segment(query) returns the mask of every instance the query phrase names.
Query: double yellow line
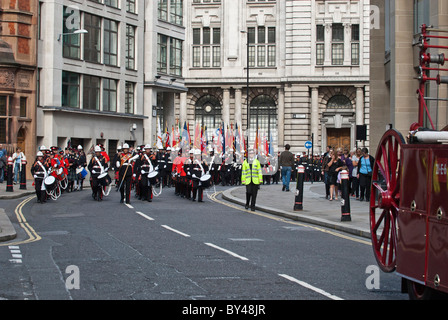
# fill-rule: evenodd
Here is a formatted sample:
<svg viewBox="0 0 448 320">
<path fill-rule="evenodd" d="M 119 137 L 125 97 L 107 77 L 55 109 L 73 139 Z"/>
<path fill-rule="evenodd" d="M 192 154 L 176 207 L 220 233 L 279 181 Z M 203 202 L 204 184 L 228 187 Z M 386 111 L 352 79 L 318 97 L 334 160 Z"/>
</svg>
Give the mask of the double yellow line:
<svg viewBox="0 0 448 320">
<path fill-rule="evenodd" d="M 33 242 L 41 240 L 41 238 L 35 230 L 30 226 L 25 217 L 23 214 L 22 209 L 27 203 L 36 198 L 33 196 L 26 199 L 19 204 L 15 209 L 15 214 L 17 218 L 19 224 L 21 228 L 25 231 L 28 236 L 28 239 L 11 243 L 11 242 L 3 244 L 0 244 L 0 246 L 6 246 L 24 244 Z"/>
<path fill-rule="evenodd" d="M 286 219 L 273 216 L 268 214 L 252 211 L 247 210 L 239 206 L 235 205 L 216 199 L 216 198 L 221 192 L 215 192 L 209 197 L 213 201 L 232 208 L 252 214 L 264 217 L 270 219 L 283 222 L 289 224 L 313 229 L 320 232 L 330 234 L 337 237 L 367 245 L 371 246 L 371 242 L 333 231 L 323 228 L 310 225 Z"/>
</svg>

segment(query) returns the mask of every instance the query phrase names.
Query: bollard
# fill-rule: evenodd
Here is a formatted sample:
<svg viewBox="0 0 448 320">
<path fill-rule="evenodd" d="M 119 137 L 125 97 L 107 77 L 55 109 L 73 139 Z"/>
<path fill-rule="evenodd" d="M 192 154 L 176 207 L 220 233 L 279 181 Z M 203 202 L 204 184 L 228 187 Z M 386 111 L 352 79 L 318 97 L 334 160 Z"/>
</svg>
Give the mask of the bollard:
<svg viewBox="0 0 448 320">
<path fill-rule="evenodd" d="M 350 194 L 349 175 L 347 170 L 342 170 L 341 173 L 341 187 L 342 191 L 341 202 L 341 221 L 351 221 L 350 206 Z"/>
<path fill-rule="evenodd" d="M 26 158 L 27 157 L 23 156 L 21 162 L 21 166 L 20 183 L 20 189 L 25 190 L 27 189 L 26 182 L 26 165 L 27 163 Z"/>
<path fill-rule="evenodd" d="M 12 157 L 9 157 L 7 161 L 7 184 L 6 191 L 9 192 L 13 192 L 13 162 Z"/>
<path fill-rule="evenodd" d="M 295 196 L 294 211 L 302 211 L 303 209 L 303 190 L 305 174 L 305 167 L 301 165 L 298 166 L 298 171 L 297 184 Z"/>
</svg>

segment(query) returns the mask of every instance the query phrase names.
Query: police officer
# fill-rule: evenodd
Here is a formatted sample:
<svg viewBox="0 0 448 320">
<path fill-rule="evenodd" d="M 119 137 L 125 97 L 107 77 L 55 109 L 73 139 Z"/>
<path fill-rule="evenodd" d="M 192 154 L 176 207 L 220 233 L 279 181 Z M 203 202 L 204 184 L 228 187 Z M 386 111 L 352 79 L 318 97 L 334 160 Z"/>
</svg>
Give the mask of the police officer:
<svg viewBox="0 0 448 320">
<path fill-rule="evenodd" d="M 31 172 L 34 178 L 35 190 L 38 202 L 42 203 L 46 202 L 46 193 L 45 189 L 44 180 L 47 174 L 49 168 L 48 164 L 44 160 L 44 154 L 40 150 L 37 154 L 36 159 L 34 163 L 31 168 Z"/>
<path fill-rule="evenodd" d="M 245 160 L 242 166 L 242 174 L 241 178 L 242 184 L 246 186 L 246 203 L 245 208 L 248 209 L 250 204 L 251 211 L 255 211 L 255 206 L 259 185 L 263 183 L 263 178 L 261 166 L 260 162 L 255 158 L 255 153 L 253 149 L 248 150 L 248 159 Z"/>
</svg>

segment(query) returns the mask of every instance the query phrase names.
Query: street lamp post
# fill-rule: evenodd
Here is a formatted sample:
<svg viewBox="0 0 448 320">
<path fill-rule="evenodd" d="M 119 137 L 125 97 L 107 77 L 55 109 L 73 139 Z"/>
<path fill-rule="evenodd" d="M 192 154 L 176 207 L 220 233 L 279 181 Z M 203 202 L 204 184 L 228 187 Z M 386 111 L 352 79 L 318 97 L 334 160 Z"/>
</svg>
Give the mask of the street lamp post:
<svg viewBox="0 0 448 320">
<path fill-rule="evenodd" d="M 61 40 L 62 36 L 68 35 L 83 34 L 87 34 L 88 32 L 87 30 L 83 29 L 78 29 L 80 30 L 76 30 L 73 32 L 67 33 L 63 33 L 59 34 L 57 41 L 59 42 Z"/>
<path fill-rule="evenodd" d="M 247 62 L 246 71 L 246 78 L 247 76 L 246 83 L 246 98 L 247 118 L 247 143 L 246 145 L 248 150 L 249 146 L 249 142 L 250 124 L 250 116 L 249 97 L 249 93 L 250 89 L 249 85 L 250 79 L 250 75 L 249 50 L 249 34 L 248 32 L 244 30 L 240 32 L 243 33 L 247 34 L 246 43 L 246 58 Z"/>
</svg>

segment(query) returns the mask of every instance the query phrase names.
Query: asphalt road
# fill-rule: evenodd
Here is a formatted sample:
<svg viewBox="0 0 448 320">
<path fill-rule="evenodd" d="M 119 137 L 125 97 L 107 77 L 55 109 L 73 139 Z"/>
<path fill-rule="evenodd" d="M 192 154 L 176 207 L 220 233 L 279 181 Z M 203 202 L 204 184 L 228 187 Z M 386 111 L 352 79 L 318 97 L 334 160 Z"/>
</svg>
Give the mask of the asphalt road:
<svg viewBox="0 0 448 320">
<path fill-rule="evenodd" d="M 93 201 L 89 190 L 62 195 L 60 199 L 41 205 L 31 198 L 0 201 L 0 207 L 6 208 L 19 236 L 13 241 L 0 243 L 0 299 L 15 300 L 89 300 L 93 299 L 144 300 L 340 300 L 402 300 L 408 297 L 400 292 L 401 280 L 397 275 L 380 273 L 376 279 L 380 288 L 368 288 L 369 266 L 377 266 L 369 242 L 363 239 L 257 212 L 252 212 L 220 200 L 220 189 L 207 191 L 210 197 L 203 203 L 193 202 L 174 196 L 174 189 L 166 189 L 151 203 L 132 199 L 130 206 L 119 203 L 119 194 L 112 190 L 109 196 L 101 202 Z"/>
</svg>

